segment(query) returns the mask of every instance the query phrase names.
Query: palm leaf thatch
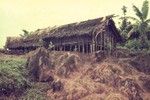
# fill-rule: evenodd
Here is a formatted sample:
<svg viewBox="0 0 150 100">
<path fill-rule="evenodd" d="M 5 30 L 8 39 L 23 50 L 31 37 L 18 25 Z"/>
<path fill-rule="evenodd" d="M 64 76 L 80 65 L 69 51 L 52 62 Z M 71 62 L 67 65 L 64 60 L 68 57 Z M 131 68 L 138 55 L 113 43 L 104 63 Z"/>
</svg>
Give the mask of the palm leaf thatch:
<svg viewBox="0 0 150 100">
<path fill-rule="evenodd" d="M 40 45 L 39 40 L 37 39 L 25 39 L 18 37 L 13 38 L 15 37 L 7 37 L 7 42 L 6 40 L 5 48 L 13 49 L 17 48 L 16 49 L 26 48 L 33 47 L 39 47 Z"/>
<path fill-rule="evenodd" d="M 103 17 L 90 20 L 79 22 L 81 23 L 73 23 L 65 25 L 64 25 L 57 27 L 50 27 L 43 29 L 39 29 L 34 32 L 31 32 L 31 35 L 25 38 L 21 38 L 15 39 L 11 38 L 11 37 L 7 39 L 6 47 L 9 48 L 15 48 L 24 47 L 24 48 L 28 47 L 32 47 L 32 46 L 36 47 L 40 46 L 40 42 L 41 38 L 43 40 L 47 38 L 52 38 L 52 39 L 56 38 L 59 39 L 63 37 L 81 36 L 86 35 L 92 36 L 97 27 L 98 29 L 99 27 L 100 31 L 106 31 L 110 29 L 114 32 L 112 34 L 115 36 L 117 41 L 120 41 L 121 39 L 121 37 L 117 30 L 113 21 L 111 18 L 113 17 L 111 16 L 106 16 L 108 17 Z"/>
</svg>

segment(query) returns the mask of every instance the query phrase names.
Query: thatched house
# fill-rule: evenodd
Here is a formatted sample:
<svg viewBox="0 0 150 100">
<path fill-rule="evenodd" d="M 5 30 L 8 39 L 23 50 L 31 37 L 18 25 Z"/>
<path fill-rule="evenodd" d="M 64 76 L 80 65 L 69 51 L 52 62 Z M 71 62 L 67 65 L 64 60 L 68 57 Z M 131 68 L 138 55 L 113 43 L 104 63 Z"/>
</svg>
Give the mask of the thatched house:
<svg viewBox="0 0 150 100">
<path fill-rule="evenodd" d="M 12 51 L 29 52 L 28 51 L 34 50 L 40 46 L 39 41 L 38 39 L 29 39 L 19 38 L 7 37 L 7 41 L 5 47 L 5 49 Z"/>
<path fill-rule="evenodd" d="M 12 51 L 20 51 L 27 52 L 33 50 L 34 50 L 39 47 L 42 46 L 43 46 L 42 40 L 43 34 L 44 36 L 46 32 L 42 30 L 47 30 L 45 29 L 39 29 L 34 32 L 32 32 L 30 36 L 26 37 L 7 37 L 7 40 L 5 45 L 5 49 Z"/>
<path fill-rule="evenodd" d="M 6 48 L 10 50 L 31 50 L 35 49 L 41 45 L 40 41 L 42 40 L 43 41 L 42 46 L 45 46 L 43 47 L 48 48 L 50 44 L 53 44 L 52 50 L 63 51 L 77 51 L 85 53 L 90 53 L 101 50 L 106 50 L 110 51 L 114 48 L 115 48 L 117 42 L 121 42 L 122 39 L 115 26 L 114 22 L 111 17 L 112 16 L 109 16 L 105 17 L 89 20 L 78 23 L 74 23 L 65 25 L 59 27 L 42 29 L 43 30 L 38 30 L 32 34 L 37 34 L 24 39 L 15 40 L 11 41 L 11 38 L 8 38 L 6 45 Z"/>
</svg>

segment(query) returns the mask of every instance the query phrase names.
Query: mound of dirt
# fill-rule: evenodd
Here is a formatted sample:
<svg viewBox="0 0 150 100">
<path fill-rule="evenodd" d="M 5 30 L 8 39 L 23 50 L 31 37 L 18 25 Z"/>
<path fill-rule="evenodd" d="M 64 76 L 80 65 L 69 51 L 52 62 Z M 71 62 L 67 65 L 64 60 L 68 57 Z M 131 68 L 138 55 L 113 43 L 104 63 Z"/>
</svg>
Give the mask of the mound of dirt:
<svg viewBox="0 0 150 100">
<path fill-rule="evenodd" d="M 53 71 L 49 70 L 53 68 L 53 65 L 49 57 L 49 53 L 46 49 L 42 48 L 40 48 L 36 50 L 32 56 L 28 58 L 28 62 L 27 67 L 29 71 L 29 74 L 31 81 L 42 81 L 40 82 L 45 81 L 53 81 L 53 77 L 52 72 Z"/>
<path fill-rule="evenodd" d="M 150 75 L 150 60 L 149 62 L 150 58 L 150 54 L 143 54 L 139 55 L 132 59 L 131 60 L 129 63 L 135 68 L 139 71 L 142 72 L 143 72 Z"/>
<path fill-rule="evenodd" d="M 127 95 L 129 98 L 129 100 L 141 100 L 142 91 L 141 87 L 137 84 L 134 78 L 132 78 L 129 73 L 125 70 L 124 71 L 124 67 L 127 67 L 125 66 L 121 66 L 117 63 L 107 61 L 103 62 L 100 66 L 99 64 L 95 69 L 94 67 L 93 74 L 92 73 L 91 77 L 95 82 L 97 82 L 107 85 L 107 86 L 115 88 L 116 90 L 124 94 L 121 95 Z M 133 70 L 132 73 L 137 74 L 136 71 Z M 129 69 L 132 70 L 132 68 Z M 128 78 L 129 76 L 131 77 L 129 78 Z"/>
<path fill-rule="evenodd" d="M 54 52 L 48 51 L 43 48 L 41 50 L 41 48 L 37 50 L 32 55 L 29 60 L 28 68 L 31 69 L 30 74 L 31 76 L 35 76 L 35 79 L 37 79 L 43 82 L 48 81 L 46 80 L 50 80 L 53 81 L 49 83 L 51 88 L 47 92 L 47 96 L 48 100 L 50 99 L 55 100 L 148 100 L 149 97 L 150 99 L 150 94 L 149 90 L 150 90 L 149 82 L 150 82 L 148 77 L 150 77 L 149 75 L 144 73 L 146 69 L 142 71 L 136 68 L 131 62 L 143 63 L 142 64 L 144 65 L 137 65 L 140 66 L 149 66 L 149 61 L 148 63 L 149 56 L 145 55 L 141 56 L 133 55 L 135 56 L 127 56 L 131 54 L 129 54 L 118 57 L 119 58 L 113 57 L 106 57 L 99 60 L 98 60 L 92 55 L 85 54 L 85 55 L 73 52 L 74 53 L 66 52 Z M 101 56 L 104 53 L 100 53 Z"/>
<path fill-rule="evenodd" d="M 124 63 L 124 61 L 117 59 L 114 60 L 114 58 L 107 58 L 107 59 L 100 63 L 101 64 L 95 63 L 94 65 L 90 65 L 89 63 L 88 67 L 86 62 L 78 71 L 75 71 L 73 75 L 66 79 L 65 77 L 60 79 L 64 86 L 64 88 L 62 91 L 53 93 L 52 91 L 48 91 L 48 96 L 54 99 L 62 100 L 66 99 L 67 100 L 79 100 L 77 99 L 84 100 L 131 100 L 144 100 L 148 98 L 150 93 L 145 92 L 148 90 L 144 89 L 144 83 L 142 84 L 141 84 L 139 79 L 140 75 L 144 76 L 143 75 L 128 64 Z M 149 83 L 145 83 L 148 88 L 149 85 L 147 85 Z"/>
<path fill-rule="evenodd" d="M 126 58 L 131 56 L 131 54 L 129 50 L 125 49 L 117 48 L 116 50 L 115 48 L 113 52 L 112 50 L 112 55 L 117 58 Z"/>
<path fill-rule="evenodd" d="M 60 64 L 57 69 L 57 74 L 60 76 L 68 77 L 71 72 L 77 71 L 77 68 L 80 60 L 79 56 L 72 54 L 66 53 L 68 54 L 65 54 L 59 57 L 58 60 L 58 61 Z"/>
</svg>

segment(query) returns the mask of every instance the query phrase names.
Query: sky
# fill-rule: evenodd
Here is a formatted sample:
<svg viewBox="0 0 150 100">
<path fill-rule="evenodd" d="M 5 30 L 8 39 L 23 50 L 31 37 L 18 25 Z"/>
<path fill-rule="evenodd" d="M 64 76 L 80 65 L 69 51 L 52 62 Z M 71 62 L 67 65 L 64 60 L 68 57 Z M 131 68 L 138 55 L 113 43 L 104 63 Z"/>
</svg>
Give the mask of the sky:
<svg viewBox="0 0 150 100">
<path fill-rule="evenodd" d="M 132 5 L 134 4 L 141 8 L 143 0 L 0 0 L 0 48 L 1 48 L 5 45 L 6 37 L 11 36 L 18 36 L 23 33 L 22 30 L 23 29 L 30 31 L 33 31 L 51 26 L 57 26 L 70 23 L 83 21 L 85 20 L 97 18 L 113 14 L 119 15 L 123 14 L 122 13 L 121 9 L 124 4 L 128 9 L 128 13 L 127 14 L 132 16 L 134 13 L 132 9 Z"/>
</svg>

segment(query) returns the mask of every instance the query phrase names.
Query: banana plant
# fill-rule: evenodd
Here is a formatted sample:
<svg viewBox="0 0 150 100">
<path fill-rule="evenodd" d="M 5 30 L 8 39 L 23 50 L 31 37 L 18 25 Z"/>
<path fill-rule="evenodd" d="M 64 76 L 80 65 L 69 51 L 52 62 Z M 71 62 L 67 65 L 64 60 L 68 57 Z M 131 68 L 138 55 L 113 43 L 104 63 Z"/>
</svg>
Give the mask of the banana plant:
<svg viewBox="0 0 150 100">
<path fill-rule="evenodd" d="M 149 25 L 150 21 L 150 19 L 146 18 L 148 17 L 149 6 L 149 2 L 146 0 L 143 2 L 143 4 L 141 10 L 137 7 L 138 6 L 133 5 L 133 9 L 135 13 L 136 17 L 134 17 L 128 16 L 127 18 L 132 20 L 136 23 L 133 24 L 133 27 L 128 34 L 128 38 L 129 37 L 135 33 L 135 32 L 139 33 L 140 39 L 143 41 L 147 41 L 147 32 L 150 31 Z"/>
</svg>

